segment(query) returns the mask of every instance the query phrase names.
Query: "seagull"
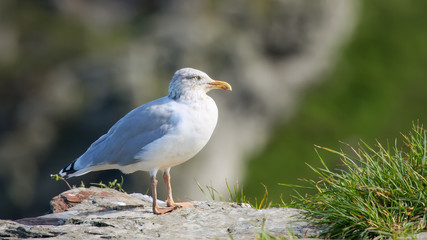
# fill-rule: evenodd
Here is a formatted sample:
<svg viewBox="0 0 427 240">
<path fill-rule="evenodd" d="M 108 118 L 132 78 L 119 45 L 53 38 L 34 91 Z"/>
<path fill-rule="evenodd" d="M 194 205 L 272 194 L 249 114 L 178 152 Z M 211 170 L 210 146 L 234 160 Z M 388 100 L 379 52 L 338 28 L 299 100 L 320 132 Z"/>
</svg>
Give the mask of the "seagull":
<svg viewBox="0 0 427 240">
<path fill-rule="evenodd" d="M 185 202 L 178 203 L 173 201 L 170 179 L 170 169 L 194 157 L 208 142 L 217 124 L 218 110 L 214 100 L 205 93 L 213 89 L 232 90 L 231 86 L 226 82 L 211 79 L 205 72 L 191 68 L 184 68 L 175 72 L 170 83 L 168 96 L 149 102 L 131 111 L 111 127 L 107 133 L 103 135 L 90 146 L 85 153 L 59 172 L 59 175 L 66 178 L 80 176 L 93 171 L 112 169 L 118 169 L 127 175 L 136 171 L 149 171 L 151 179 L 152 197 L 153 201 L 152 206 L 154 214 L 163 214 L 182 207 L 192 207 L 191 203 Z M 157 182 L 156 175 L 159 170 L 164 171 L 163 176 L 167 192 L 166 208 L 157 205 Z"/>
</svg>

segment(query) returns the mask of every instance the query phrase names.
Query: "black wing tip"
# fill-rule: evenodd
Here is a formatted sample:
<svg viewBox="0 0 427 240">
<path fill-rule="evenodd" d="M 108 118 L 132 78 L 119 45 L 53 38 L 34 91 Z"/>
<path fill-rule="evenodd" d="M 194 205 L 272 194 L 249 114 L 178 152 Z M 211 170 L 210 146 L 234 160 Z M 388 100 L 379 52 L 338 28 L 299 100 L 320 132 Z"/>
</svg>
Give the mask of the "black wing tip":
<svg viewBox="0 0 427 240">
<path fill-rule="evenodd" d="M 74 167 L 75 161 L 73 162 L 69 165 L 61 170 L 59 173 L 60 176 L 64 177 L 68 177 L 68 175 L 69 175 L 76 172 L 77 170 L 74 169 Z"/>
</svg>

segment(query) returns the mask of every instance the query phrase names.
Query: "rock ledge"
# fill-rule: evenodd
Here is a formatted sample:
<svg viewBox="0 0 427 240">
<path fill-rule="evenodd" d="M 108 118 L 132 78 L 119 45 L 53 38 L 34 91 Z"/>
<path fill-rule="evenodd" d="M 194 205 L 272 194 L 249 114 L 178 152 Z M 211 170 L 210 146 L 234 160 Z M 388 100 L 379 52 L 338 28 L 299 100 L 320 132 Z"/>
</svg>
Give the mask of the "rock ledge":
<svg viewBox="0 0 427 240">
<path fill-rule="evenodd" d="M 38 217 L 21 219 L 13 221 L 9 220 L 0 220 L 0 237 L 8 239 L 27 238 L 82 239 L 199 239 L 230 239 L 230 235 L 235 239 L 255 239 L 264 222 L 264 231 L 276 236 L 290 236 L 290 230 L 295 235 L 301 237 L 315 236 L 319 231 L 300 219 L 299 214 L 300 210 L 288 208 L 253 209 L 249 205 L 223 202 L 194 201 L 195 208 L 183 208 L 164 215 L 153 215 L 151 208 L 151 197 L 140 194 L 127 194 L 110 189 L 92 188 L 78 188 L 67 191 L 53 198 L 51 204 L 53 213 Z"/>
</svg>

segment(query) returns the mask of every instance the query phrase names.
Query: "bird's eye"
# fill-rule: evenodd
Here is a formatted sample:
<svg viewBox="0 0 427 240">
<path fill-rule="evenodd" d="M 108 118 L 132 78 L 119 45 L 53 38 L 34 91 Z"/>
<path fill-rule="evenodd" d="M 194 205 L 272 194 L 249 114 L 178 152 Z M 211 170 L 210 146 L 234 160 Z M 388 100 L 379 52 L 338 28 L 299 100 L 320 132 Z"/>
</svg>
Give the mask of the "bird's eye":
<svg viewBox="0 0 427 240">
<path fill-rule="evenodd" d="M 200 80 L 202 78 L 199 76 L 194 76 L 193 79 L 196 80 Z"/>
</svg>

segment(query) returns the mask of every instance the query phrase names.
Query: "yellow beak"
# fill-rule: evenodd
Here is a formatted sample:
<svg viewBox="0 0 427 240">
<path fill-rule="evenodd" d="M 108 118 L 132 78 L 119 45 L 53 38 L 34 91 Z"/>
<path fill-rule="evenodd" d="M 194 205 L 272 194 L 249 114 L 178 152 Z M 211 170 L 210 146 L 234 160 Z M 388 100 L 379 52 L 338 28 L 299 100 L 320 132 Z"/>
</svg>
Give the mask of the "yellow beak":
<svg viewBox="0 0 427 240">
<path fill-rule="evenodd" d="M 215 80 L 214 82 L 208 84 L 214 89 L 216 89 L 227 90 L 232 91 L 232 88 L 230 84 L 226 82 L 222 81 Z"/>
</svg>

